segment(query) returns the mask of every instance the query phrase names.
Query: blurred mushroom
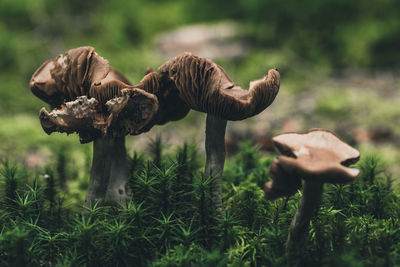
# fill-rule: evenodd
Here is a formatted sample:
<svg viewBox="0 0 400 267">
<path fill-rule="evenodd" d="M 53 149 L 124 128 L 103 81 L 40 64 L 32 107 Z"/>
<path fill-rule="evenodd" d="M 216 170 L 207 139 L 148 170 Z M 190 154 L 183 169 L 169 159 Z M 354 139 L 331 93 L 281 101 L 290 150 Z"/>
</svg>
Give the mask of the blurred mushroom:
<svg viewBox="0 0 400 267">
<path fill-rule="evenodd" d="M 278 197 L 294 195 L 301 186 L 301 179 L 304 179 L 302 194 L 302 198 L 297 211 L 291 223 L 286 247 L 288 254 L 300 253 L 304 245 L 309 226 L 310 220 L 320 202 L 324 183 L 345 183 L 354 181 L 359 174 L 359 170 L 347 167 L 360 159 L 360 153 L 337 137 L 333 132 L 323 129 L 313 129 L 305 133 L 286 133 L 278 135 L 273 138 L 274 145 L 281 154 L 272 164 L 268 175 L 272 178 L 272 182 L 266 183 L 264 190 L 266 199 L 274 199 Z"/>
<path fill-rule="evenodd" d="M 48 112 L 45 108 L 41 109 L 39 116 L 44 131 L 48 134 L 55 132 L 78 133 L 82 144 L 93 141 L 93 158 L 90 181 L 85 201 L 88 205 L 91 201 L 102 201 L 106 196 L 111 200 L 126 200 L 129 196 L 127 184 L 128 176 L 126 164 L 125 134 L 138 134 L 149 129 L 148 125 L 152 120 L 158 109 L 158 102 L 155 96 L 130 85 L 129 81 L 120 73 L 109 66 L 108 61 L 96 54 L 93 47 L 80 47 L 68 51 L 64 54 L 43 63 L 41 67 L 34 73 L 30 82 L 30 87 L 33 93 L 51 106 L 52 111 Z"/>
<path fill-rule="evenodd" d="M 213 199 L 218 211 L 222 208 L 221 195 L 221 176 L 223 171 L 225 156 L 225 133 L 227 120 L 242 120 L 260 113 L 273 102 L 279 90 L 280 80 L 279 72 L 272 68 L 264 78 L 250 82 L 250 90 L 245 90 L 234 84 L 222 68 L 211 60 L 194 56 L 190 53 L 183 53 L 160 66 L 157 73 L 153 72 L 146 75 L 137 87 L 158 96 L 159 108 L 154 118 L 154 124 L 161 124 L 167 121 L 183 118 L 191 109 L 207 113 L 206 126 L 206 137 L 205 144 L 207 157 L 205 171 L 207 175 L 215 177 Z"/>
</svg>

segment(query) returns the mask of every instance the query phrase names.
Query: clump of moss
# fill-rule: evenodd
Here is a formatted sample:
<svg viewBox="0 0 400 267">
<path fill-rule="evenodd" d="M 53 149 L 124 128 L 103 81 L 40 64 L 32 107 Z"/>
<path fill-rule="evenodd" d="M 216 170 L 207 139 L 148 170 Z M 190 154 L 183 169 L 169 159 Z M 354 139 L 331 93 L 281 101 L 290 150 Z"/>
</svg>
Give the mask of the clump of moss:
<svg viewBox="0 0 400 267">
<path fill-rule="evenodd" d="M 37 176 L 9 162 L 3 163 L 0 169 L 2 188 L 0 203 L 0 266 L 190 266 L 284 266 L 289 264 L 285 258 L 284 247 L 290 222 L 297 207 L 299 195 L 273 201 L 265 201 L 258 181 L 269 179 L 266 175 L 271 157 L 261 155 L 248 144 L 243 146 L 243 153 L 228 160 L 223 187 L 224 213 L 220 216 L 215 217 L 211 203 L 212 179 L 203 174 L 194 146 L 186 145 L 178 149 L 175 154 L 167 155 L 160 150 L 150 158 L 136 153 L 130 158 L 131 174 L 130 184 L 134 193 L 131 201 L 116 207 L 94 205 L 84 208 L 72 205 L 65 188 L 60 182 L 61 176 L 54 170 L 63 170 L 58 162 L 46 168 Z M 344 264 L 350 265 L 363 259 L 363 264 L 369 266 L 387 266 L 400 264 L 400 230 L 400 206 L 399 196 L 393 188 L 392 181 L 385 173 L 385 165 L 375 157 L 364 157 L 359 164 L 362 173 L 355 183 L 348 185 L 327 186 L 321 208 L 312 220 L 307 246 L 297 264 L 305 266 Z M 240 173 L 230 170 L 230 166 L 236 166 Z M 67 183 L 72 177 L 65 176 Z"/>
</svg>

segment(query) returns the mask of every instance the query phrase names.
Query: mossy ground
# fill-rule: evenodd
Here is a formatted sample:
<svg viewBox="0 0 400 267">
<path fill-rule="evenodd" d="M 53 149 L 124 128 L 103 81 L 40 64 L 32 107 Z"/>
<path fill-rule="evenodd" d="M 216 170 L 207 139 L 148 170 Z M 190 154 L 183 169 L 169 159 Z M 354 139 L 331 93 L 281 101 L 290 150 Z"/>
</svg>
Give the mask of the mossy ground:
<svg viewBox="0 0 400 267">
<path fill-rule="evenodd" d="M 0 261 L 2 266 L 231 266 L 292 266 L 296 264 L 303 266 L 339 265 L 354 266 L 392 266 L 400 264 L 400 217 L 399 196 L 379 159 L 365 156 L 357 166 L 362 172 L 356 183 L 345 185 L 326 185 L 321 206 L 312 219 L 307 245 L 301 257 L 295 260 L 285 258 L 285 243 L 289 225 L 297 207 L 301 193 L 274 201 L 265 201 L 261 187 L 268 179 L 267 173 L 274 156 L 261 153 L 249 144 L 242 144 L 240 152 L 228 160 L 223 180 L 223 201 L 225 209 L 221 216 L 217 216 L 211 204 L 211 177 L 204 177 L 202 163 L 194 146 L 187 145 L 177 148 L 175 153 L 163 155 L 161 142 L 152 142 L 151 156 L 135 153 L 129 160 L 133 198 L 129 203 L 113 206 L 94 205 L 83 208 L 72 199 L 77 196 L 70 189 L 76 178 L 75 170 L 68 168 L 73 158 L 58 153 L 58 161 L 35 173 L 8 162 L 3 163 L 1 169 L 1 204 Z M 84 194 L 86 185 L 82 185 L 77 191 Z"/>
</svg>

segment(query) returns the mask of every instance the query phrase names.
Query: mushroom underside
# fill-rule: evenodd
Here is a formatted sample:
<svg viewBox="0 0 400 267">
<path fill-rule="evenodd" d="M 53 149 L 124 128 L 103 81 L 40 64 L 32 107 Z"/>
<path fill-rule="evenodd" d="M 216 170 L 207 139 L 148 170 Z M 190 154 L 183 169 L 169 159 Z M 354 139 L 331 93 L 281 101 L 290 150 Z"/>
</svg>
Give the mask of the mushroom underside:
<svg viewBox="0 0 400 267">
<path fill-rule="evenodd" d="M 173 81 L 179 93 L 179 97 L 192 109 L 209 114 L 224 120 L 241 120 L 255 115 L 259 113 L 269 106 L 274 100 L 279 90 L 280 80 L 279 72 L 273 69 L 269 70 L 267 76 L 262 79 L 251 82 L 250 89 L 245 90 L 233 83 L 222 67 L 208 59 L 200 58 L 189 53 L 184 53 L 164 63 L 158 70 L 159 75 L 162 77 L 166 76 Z"/>
<path fill-rule="evenodd" d="M 360 156 L 358 151 L 342 141 L 333 132 L 323 129 L 313 129 L 305 133 L 286 133 L 275 136 L 273 140 L 275 146 L 281 155 L 272 163 L 269 174 L 273 181 L 265 185 L 265 194 L 266 198 L 271 199 L 282 196 L 288 196 L 297 192 L 301 187 L 301 179 L 308 181 L 335 183 L 347 183 L 355 180 L 359 173 L 358 169 L 347 167 L 351 164 L 357 162 Z"/>
<path fill-rule="evenodd" d="M 135 135 L 141 133 L 141 129 L 145 127 L 152 119 L 158 108 L 158 102 L 156 97 L 139 89 L 133 88 L 122 89 L 121 96 L 114 98 L 106 102 L 106 108 L 101 108 L 101 110 L 107 109 L 104 111 L 99 111 L 100 105 L 98 101 L 94 98 L 89 98 L 85 96 L 79 96 L 76 100 L 67 102 L 59 108 L 56 108 L 49 112 L 44 108 L 41 109 L 39 116 L 42 127 L 47 134 L 51 134 L 53 132 L 78 133 L 83 144 L 91 141 L 100 136 L 124 136 L 127 134 Z"/>
</svg>

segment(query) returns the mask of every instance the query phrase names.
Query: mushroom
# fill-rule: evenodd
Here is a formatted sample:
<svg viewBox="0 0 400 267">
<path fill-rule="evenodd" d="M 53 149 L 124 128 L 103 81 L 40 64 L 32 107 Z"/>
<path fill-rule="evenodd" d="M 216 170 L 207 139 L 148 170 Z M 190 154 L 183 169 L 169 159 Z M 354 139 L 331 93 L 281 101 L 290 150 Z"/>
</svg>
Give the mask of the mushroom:
<svg viewBox="0 0 400 267">
<path fill-rule="evenodd" d="M 30 84 L 31 92 L 51 106 L 52 111 L 48 112 L 45 108 L 41 109 L 39 116 L 42 127 L 47 134 L 55 132 L 78 133 L 82 144 L 93 141 L 93 159 L 91 171 L 91 176 L 85 201 L 86 205 L 94 201 L 102 201 L 106 196 L 113 201 L 119 201 L 128 199 L 130 194 L 127 184 L 128 176 L 126 163 L 125 134 L 138 134 L 149 129 L 148 125 L 152 120 L 158 109 L 158 102 L 155 96 L 138 88 L 134 88 L 122 74 L 110 67 L 108 61 L 99 56 L 92 47 L 81 47 L 67 51 L 54 59 L 44 62 L 33 75 Z"/>
<path fill-rule="evenodd" d="M 40 115 L 42 127 L 49 134 L 55 131 L 79 134 L 82 143 L 94 140 L 94 153 L 90 184 L 86 198 L 87 202 L 104 197 L 105 184 L 112 185 L 125 195 L 126 188 L 120 185 L 126 184 L 124 161 L 122 157 L 125 147 L 120 139 L 126 134 L 138 134 L 148 131 L 155 125 L 182 119 L 192 109 L 207 113 L 206 130 L 206 154 L 207 158 L 205 171 L 207 175 L 215 177 L 213 189 L 213 200 L 217 210 L 221 210 L 221 179 L 225 156 L 225 132 L 227 120 L 241 120 L 260 113 L 272 103 L 279 90 L 280 76 L 276 69 L 270 70 L 264 78 L 250 83 L 250 90 L 245 90 L 235 85 L 222 68 L 210 60 L 194 56 L 189 53 L 185 53 L 166 62 L 155 73 L 149 68 L 139 85 L 131 86 L 123 75 L 109 67 L 108 62 L 96 54 L 92 47 L 81 47 L 68 52 L 44 63 L 34 74 L 31 81 L 32 92 L 54 108 L 50 113 L 42 108 Z M 115 183 L 106 180 L 115 177 L 122 177 Z M 107 189 L 107 195 L 114 196 L 116 192 Z"/>
<path fill-rule="evenodd" d="M 225 158 L 225 133 L 227 120 L 242 120 L 258 114 L 272 104 L 279 90 L 280 82 L 280 76 L 277 69 L 271 69 L 264 78 L 250 82 L 249 90 L 245 90 L 234 84 L 222 67 L 208 59 L 200 58 L 189 53 L 183 53 L 160 66 L 157 72 L 149 72 L 136 87 L 157 95 L 159 106 L 158 112 L 153 118 L 155 124 L 161 124 L 167 121 L 183 118 L 191 109 L 207 113 L 205 146 L 206 150 L 206 159 L 205 174 L 215 178 L 213 186 L 213 201 L 218 211 L 222 209 L 221 192 L 221 177 L 223 170 Z"/>
<path fill-rule="evenodd" d="M 320 202 L 324 183 L 329 183 L 338 184 L 351 182 L 355 180 L 359 174 L 359 170 L 348 166 L 357 162 L 361 153 L 343 141 L 334 133 L 328 130 L 322 129 L 312 129 L 304 133 L 284 133 L 276 136 L 272 139 L 275 146 L 281 154 L 272 164 L 268 175 L 272 178 L 272 182 L 266 183 L 264 190 L 266 199 L 274 199 L 278 197 L 294 195 L 301 186 L 301 179 L 304 179 L 302 197 L 299 206 L 290 226 L 286 247 L 288 254 L 292 254 L 301 253 L 307 235 L 310 220 Z"/>
</svg>

